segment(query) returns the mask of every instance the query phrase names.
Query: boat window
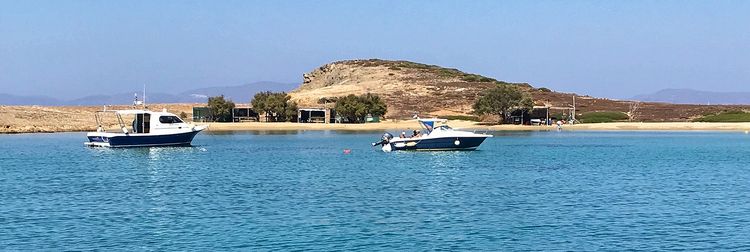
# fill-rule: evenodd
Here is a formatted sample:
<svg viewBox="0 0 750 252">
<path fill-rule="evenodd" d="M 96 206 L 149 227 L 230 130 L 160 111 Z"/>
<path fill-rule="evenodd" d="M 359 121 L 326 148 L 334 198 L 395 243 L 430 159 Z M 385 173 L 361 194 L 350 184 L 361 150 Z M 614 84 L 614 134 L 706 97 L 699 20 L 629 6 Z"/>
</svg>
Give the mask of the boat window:
<svg viewBox="0 0 750 252">
<path fill-rule="evenodd" d="M 150 131 L 150 114 L 146 113 L 147 114 L 136 114 L 134 120 L 132 124 L 134 133 L 149 133 Z"/>
<path fill-rule="evenodd" d="M 443 125 L 439 127 L 443 130 L 451 130 L 452 128 L 447 125 Z"/>
<path fill-rule="evenodd" d="M 177 117 L 175 116 L 160 116 L 159 119 L 160 123 L 167 124 L 178 123 L 182 123 L 183 121 Z"/>
</svg>

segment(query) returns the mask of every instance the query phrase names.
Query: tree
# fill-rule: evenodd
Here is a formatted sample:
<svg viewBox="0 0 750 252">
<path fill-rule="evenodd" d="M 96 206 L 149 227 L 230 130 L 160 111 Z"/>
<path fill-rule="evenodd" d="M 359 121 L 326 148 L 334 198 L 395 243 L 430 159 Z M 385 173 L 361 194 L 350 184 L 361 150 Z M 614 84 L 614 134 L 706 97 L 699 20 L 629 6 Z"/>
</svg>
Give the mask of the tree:
<svg viewBox="0 0 750 252">
<path fill-rule="evenodd" d="M 387 111 L 387 106 L 383 100 L 377 95 L 371 94 L 372 93 L 368 93 L 360 97 L 367 107 L 367 114 L 378 117 L 384 115 Z"/>
<path fill-rule="evenodd" d="M 235 105 L 231 100 L 225 100 L 224 94 L 219 96 L 209 97 L 208 100 L 208 107 L 211 118 L 215 121 L 224 122 L 230 121 L 233 119 L 231 118 L 233 107 L 234 109 Z"/>
<path fill-rule="evenodd" d="M 276 122 L 290 121 L 296 118 L 298 108 L 296 102 L 291 101 L 291 96 L 284 92 L 276 92 L 266 91 L 264 92 L 256 93 L 251 102 L 253 108 L 257 111 L 261 111 L 266 114 L 266 118 Z"/>
<path fill-rule="evenodd" d="M 517 87 L 509 84 L 502 84 L 483 92 L 478 100 L 473 104 L 474 113 L 479 114 L 495 114 L 500 116 L 500 121 L 501 123 L 505 121 L 506 117 L 511 111 L 511 109 L 531 110 L 533 106 L 533 101 L 530 95 Z"/>
<path fill-rule="evenodd" d="M 349 122 L 363 122 L 368 115 L 373 116 L 383 116 L 387 111 L 387 106 L 383 100 L 377 95 L 368 93 L 360 96 L 357 96 L 352 94 L 347 96 L 337 98 L 335 109 L 337 114 L 348 119 Z"/>
<path fill-rule="evenodd" d="M 366 117 L 367 113 L 367 109 L 364 103 L 362 103 L 357 95 L 350 94 L 350 95 L 338 98 L 335 107 L 336 113 L 341 116 L 348 119 L 349 122 L 360 122 Z"/>
</svg>

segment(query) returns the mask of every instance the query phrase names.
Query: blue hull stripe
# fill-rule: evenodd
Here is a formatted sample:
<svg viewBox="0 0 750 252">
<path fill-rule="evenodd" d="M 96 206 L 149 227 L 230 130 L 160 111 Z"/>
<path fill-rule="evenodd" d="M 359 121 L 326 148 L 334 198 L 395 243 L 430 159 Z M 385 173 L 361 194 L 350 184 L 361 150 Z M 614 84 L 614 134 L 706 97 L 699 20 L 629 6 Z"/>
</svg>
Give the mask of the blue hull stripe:
<svg viewBox="0 0 750 252">
<path fill-rule="evenodd" d="M 484 137 L 446 137 L 448 138 L 443 138 L 403 141 L 408 145 L 400 147 L 396 147 L 395 143 L 391 143 L 393 149 L 396 150 L 472 150 L 477 148 L 486 138 Z M 408 146 L 410 142 L 414 142 L 417 144 L 413 146 Z M 455 140 L 459 140 L 459 145 L 455 145 Z"/>
<path fill-rule="evenodd" d="M 94 136 L 88 137 L 90 142 L 109 142 L 110 147 L 134 147 L 157 146 L 167 146 L 190 145 L 195 135 L 201 131 L 193 131 L 184 133 L 165 135 L 140 135 L 118 136 L 107 138 L 105 139 L 99 136 Z"/>
</svg>

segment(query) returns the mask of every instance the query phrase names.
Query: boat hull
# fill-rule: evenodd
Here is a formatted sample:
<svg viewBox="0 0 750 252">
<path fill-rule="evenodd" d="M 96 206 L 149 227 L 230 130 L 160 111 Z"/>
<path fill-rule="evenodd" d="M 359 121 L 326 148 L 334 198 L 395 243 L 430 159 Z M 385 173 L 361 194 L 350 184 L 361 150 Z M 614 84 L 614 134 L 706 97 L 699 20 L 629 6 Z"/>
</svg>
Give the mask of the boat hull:
<svg viewBox="0 0 750 252">
<path fill-rule="evenodd" d="M 392 150 L 421 150 L 428 151 L 451 150 L 474 150 L 482 144 L 487 137 L 485 136 L 474 136 L 470 137 L 446 137 L 438 138 L 416 139 L 408 139 L 410 140 L 392 142 L 390 143 Z"/>
<path fill-rule="evenodd" d="M 180 133 L 155 135 L 139 134 L 124 134 L 112 135 L 100 134 L 102 135 L 94 134 L 90 134 L 87 136 L 89 140 L 85 145 L 97 147 L 143 147 L 166 146 L 190 146 L 193 139 L 200 131 L 191 131 Z"/>
</svg>

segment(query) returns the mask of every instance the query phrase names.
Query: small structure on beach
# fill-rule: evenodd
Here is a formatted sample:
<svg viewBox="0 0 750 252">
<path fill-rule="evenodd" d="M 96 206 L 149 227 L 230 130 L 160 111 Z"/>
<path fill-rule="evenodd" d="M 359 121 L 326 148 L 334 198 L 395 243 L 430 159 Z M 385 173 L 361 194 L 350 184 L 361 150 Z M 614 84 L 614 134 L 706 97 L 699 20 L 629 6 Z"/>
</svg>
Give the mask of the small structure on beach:
<svg viewBox="0 0 750 252">
<path fill-rule="evenodd" d="M 211 121 L 210 115 L 210 111 L 208 107 L 193 107 L 193 122 L 206 122 Z"/>
<path fill-rule="evenodd" d="M 550 107 L 542 106 L 534 106 L 531 110 L 517 109 L 511 112 L 509 117 L 506 117 L 506 121 L 505 123 L 526 125 L 537 124 L 547 124 L 550 118 Z"/>
<path fill-rule="evenodd" d="M 326 124 L 331 123 L 336 123 L 336 115 L 334 109 L 326 108 L 299 108 L 298 111 L 298 118 L 297 123 L 324 123 Z"/>
<path fill-rule="evenodd" d="M 530 110 L 524 110 L 518 109 L 511 112 L 509 116 L 505 118 L 505 123 L 510 124 L 533 125 L 551 125 L 558 120 L 574 121 L 574 107 L 564 107 L 542 106 L 535 106 Z"/>
<path fill-rule="evenodd" d="M 256 122 L 260 121 L 260 114 L 255 111 L 250 107 L 236 107 L 232 109 L 232 116 L 233 122 Z"/>
</svg>

